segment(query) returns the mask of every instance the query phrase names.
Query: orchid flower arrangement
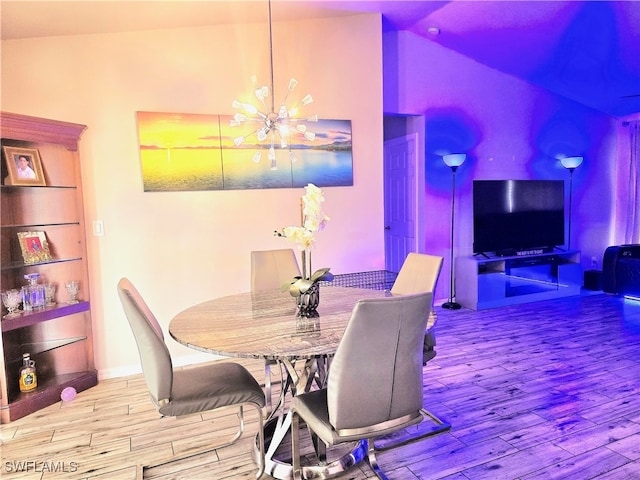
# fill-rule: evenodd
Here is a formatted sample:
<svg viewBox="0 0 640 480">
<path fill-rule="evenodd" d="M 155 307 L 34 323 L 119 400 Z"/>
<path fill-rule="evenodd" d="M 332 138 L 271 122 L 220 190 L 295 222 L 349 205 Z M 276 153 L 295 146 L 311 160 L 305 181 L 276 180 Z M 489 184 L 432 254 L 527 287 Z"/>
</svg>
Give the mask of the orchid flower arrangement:
<svg viewBox="0 0 640 480">
<path fill-rule="evenodd" d="M 302 265 L 302 276 L 295 277 L 289 282 L 282 285 L 282 291 L 289 290 L 292 296 L 298 297 L 308 291 L 317 281 L 331 281 L 334 275 L 330 273 L 330 268 L 321 268 L 312 274 L 311 255 L 311 250 L 315 243 L 315 237 L 317 233 L 323 230 L 329 220 L 328 216 L 323 213 L 322 206 L 324 196 L 320 188 L 310 182 L 305 188 L 305 194 L 301 198 L 301 225 L 285 227 L 280 231 L 273 232 L 277 236 L 287 238 L 296 244 L 301 253 Z"/>
</svg>

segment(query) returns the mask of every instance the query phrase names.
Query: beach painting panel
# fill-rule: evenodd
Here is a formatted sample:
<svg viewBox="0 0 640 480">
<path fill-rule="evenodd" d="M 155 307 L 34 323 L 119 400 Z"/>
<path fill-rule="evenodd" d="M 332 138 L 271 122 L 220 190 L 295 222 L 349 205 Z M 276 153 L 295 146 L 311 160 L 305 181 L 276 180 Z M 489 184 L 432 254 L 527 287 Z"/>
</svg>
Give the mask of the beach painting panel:
<svg viewBox="0 0 640 480">
<path fill-rule="evenodd" d="M 288 147 L 282 150 L 278 139 L 275 150 L 276 157 L 273 161 L 268 158 L 269 144 L 259 143 L 255 134 L 229 125 L 231 116 L 220 115 L 137 112 L 139 141 L 144 191 L 180 191 L 284 188 L 300 188 L 311 182 L 320 187 L 353 185 L 351 120 L 321 120 L 307 123 L 308 130 L 316 133 L 313 141 L 306 140 L 302 135 L 293 134 L 287 139 Z M 239 146 L 234 145 L 233 139 L 241 135 L 246 136 L 245 142 Z M 261 153 L 259 161 L 255 161 L 257 152 Z"/>
<path fill-rule="evenodd" d="M 138 134 L 144 192 L 217 190 L 223 188 L 222 162 L 220 138 L 219 115 L 142 112 L 137 112 Z"/>
</svg>

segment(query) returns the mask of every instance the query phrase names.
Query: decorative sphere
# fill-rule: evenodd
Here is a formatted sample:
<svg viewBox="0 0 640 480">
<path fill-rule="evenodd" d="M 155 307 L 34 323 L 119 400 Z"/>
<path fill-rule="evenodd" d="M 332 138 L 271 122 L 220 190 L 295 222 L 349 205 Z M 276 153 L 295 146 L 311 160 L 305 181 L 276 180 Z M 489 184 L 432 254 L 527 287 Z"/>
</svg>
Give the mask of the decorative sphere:
<svg viewBox="0 0 640 480">
<path fill-rule="evenodd" d="M 69 401 L 73 400 L 76 396 L 77 393 L 74 387 L 67 387 L 62 390 L 61 395 L 61 399 L 64 401 Z"/>
</svg>

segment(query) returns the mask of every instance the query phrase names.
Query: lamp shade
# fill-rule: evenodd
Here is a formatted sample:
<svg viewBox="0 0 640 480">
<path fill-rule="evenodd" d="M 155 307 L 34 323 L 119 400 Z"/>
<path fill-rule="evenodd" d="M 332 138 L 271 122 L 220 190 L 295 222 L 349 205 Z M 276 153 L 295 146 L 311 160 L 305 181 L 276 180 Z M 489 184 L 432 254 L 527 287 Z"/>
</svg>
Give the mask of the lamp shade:
<svg viewBox="0 0 640 480">
<path fill-rule="evenodd" d="M 449 154 L 443 156 L 443 160 L 446 165 L 450 167 L 457 167 L 463 164 L 466 158 L 466 154 Z"/>
<path fill-rule="evenodd" d="M 576 168 L 581 165 L 583 161 L 583 157 L 581 156 L 577 156 L 573 157 L 566 157 L 561 159 L 562 166 L 568 169 L 572 169 Z"/>
</svg>

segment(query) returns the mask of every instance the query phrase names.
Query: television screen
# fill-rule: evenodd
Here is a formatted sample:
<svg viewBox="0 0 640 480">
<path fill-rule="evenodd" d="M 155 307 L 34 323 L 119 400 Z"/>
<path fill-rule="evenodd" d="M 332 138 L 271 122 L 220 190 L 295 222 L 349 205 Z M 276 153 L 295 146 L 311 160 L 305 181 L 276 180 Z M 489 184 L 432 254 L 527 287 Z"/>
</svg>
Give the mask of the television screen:
<svg viewBox="0 0 640 480">
<path fill-rule="evenodd" d="M 522 251 L 540 249 L 547 249 L 564 244 L 564 180 L 474 180 L 473 188 L 474 253 L 485 253 L 494 252 L 499 255 L 512 255 Z"/>
</svg>

